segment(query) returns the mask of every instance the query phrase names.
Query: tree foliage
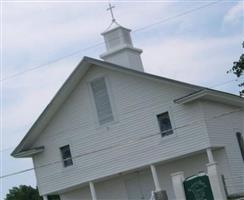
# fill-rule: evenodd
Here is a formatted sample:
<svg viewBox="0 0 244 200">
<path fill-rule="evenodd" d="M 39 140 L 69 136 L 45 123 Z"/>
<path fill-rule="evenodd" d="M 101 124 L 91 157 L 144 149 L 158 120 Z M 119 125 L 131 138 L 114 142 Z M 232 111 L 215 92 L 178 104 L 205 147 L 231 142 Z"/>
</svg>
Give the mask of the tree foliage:
<svg viewBox="0 0 244 200">
<path fill-rule="evenodd" d="M 6 196 L 5 200 L 42 200 L 42 198 L 39 194 L 38 190 L 30 186 L 22 185 L 18 186 L 20 187 L 13 187 L 13 188 L 9 190 L 9 192 Z"/>
<path fill-rule="evenodd" d="M 231 72 L 237 76 L 237 78 L 241 78 L 239 77 L 243 76 L 244 72 L 244 55 L 243 53 L 240 57 L 239 61 L 233 62 L 233 68 L 232 66 L 231 70 L 228 71 L 228 73 Z M 242 82 L 239 84 L 240 90 L 240 95 L 243 96 L 244 96 L 244 82 Z M 242 46 L 244 49 L 244 42 L 243 40 Z"/>
</svg>

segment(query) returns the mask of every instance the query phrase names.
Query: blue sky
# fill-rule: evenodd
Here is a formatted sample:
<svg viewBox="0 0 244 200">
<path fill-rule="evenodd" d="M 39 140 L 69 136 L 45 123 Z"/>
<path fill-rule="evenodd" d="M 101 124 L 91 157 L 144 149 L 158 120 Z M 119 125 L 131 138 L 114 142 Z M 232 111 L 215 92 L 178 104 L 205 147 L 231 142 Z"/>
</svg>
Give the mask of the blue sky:
<svg viewBox="0 0 244 200">
<path fill-rule="evenodd" d="M 222 84 L 213 88 L 237 94 L 238 92 L 237 81 L 228 82 L 236 78 L 232 75 L 227 75 L 226 71 L 232 66 L 232 62 L 238 59 L 243 50 L 241 44 L 243 40 L 244 30 L 243 18 L 244 8 L 244 1 L 221 1 L 203 9 L 188 14 L 138 31 L 133 31 L 191 9 L 204 5 L 214 1 L 132 1 L 115 1 L 115 15 L 119 24 L 132 29 L 133 44 L 144 51 L 142 55 L 144 66 L 146 72 L 204 86 L 211 87 Z M 2 32 L 3 42 L 3 72 L 2 76 L 7 78 L 17 73 L 51 61 L 103 41 L 100 33 L 106 29 L 110 22 L 110 14 L 106 12 L 107 2 L 98 1 L 66 2 L 51 1 L 47 2 L 43 1 L 36 2 L 26 1 L 4 1 L 2 17 L 3 28 Z M 3 140 L 1 145 L 3 160 L 3 166 L 2 175 L 32 167 L 31 160 L 19 159 L 13 159 L 9 155 L 53 96 L 57 90 L 82 58 L 84 56 L 89 56 L 97 58 L 104 52 L 104 44 L 94 48 L 80 52 L 75 55 L 57 62 L 48 64 L 43 67 L 7 80 L 3 81 L 3 113 L 2 132 Z M 10 187 L 22 184 L 36 185 L 33 171 L 24 174 L 13 176 L 2 180 L 3 191 L 1 195 L 5 194 Z"/>
</svg>

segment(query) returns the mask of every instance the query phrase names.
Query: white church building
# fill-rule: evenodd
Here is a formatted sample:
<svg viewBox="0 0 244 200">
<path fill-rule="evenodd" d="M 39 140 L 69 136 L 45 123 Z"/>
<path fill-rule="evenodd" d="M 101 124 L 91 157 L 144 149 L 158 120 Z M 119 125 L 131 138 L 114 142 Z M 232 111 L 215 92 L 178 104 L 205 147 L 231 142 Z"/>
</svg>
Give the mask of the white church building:
<svg viewBox="0 0 244 200">
<path fill-rule="evenodd" d="M 142 50 L 133 46 L 129 29 L 118 25 L 102 33 L 106 46 L 106 52 L 101 55 L 102 60 L 84 57 L 73 72 L 42 113 L 12 154 L 15 158 L 25 158 L 30 156 L 33 160 L 38 189 L 44 199 L 79 200 L 149 200 L 153 191 L 166 191 L 169 200 L 179 199 L 180 188 L 177 189 L 177 178 L 189 177 L 200 172 L 217 174 L 216 187 L 225 195 L 244 194 L 244 144 L 243 140 L 244 128 L 244 99 L 238 96 L 150 74 L 144 72 L 141 57 Z"/>
</svg>

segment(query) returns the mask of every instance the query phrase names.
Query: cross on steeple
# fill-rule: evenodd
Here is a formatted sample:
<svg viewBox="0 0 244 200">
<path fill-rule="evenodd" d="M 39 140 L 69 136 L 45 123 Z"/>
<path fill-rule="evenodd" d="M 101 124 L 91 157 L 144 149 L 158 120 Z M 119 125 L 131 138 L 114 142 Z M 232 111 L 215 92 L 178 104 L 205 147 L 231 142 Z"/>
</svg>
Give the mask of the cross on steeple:
<svg viewBox="0 0 244 200">
<path fill-rule="evenodd" d="M 115 22 L 116 21 L 114 17 L 113 10 L 115 7 L 116 6 L 112 6 L 110 2 L 109 4 L 109 8 L 108 6 L 107 11 L 111 11 L 110 12 L 112 18 L 112 22 Z"/>
</svg>

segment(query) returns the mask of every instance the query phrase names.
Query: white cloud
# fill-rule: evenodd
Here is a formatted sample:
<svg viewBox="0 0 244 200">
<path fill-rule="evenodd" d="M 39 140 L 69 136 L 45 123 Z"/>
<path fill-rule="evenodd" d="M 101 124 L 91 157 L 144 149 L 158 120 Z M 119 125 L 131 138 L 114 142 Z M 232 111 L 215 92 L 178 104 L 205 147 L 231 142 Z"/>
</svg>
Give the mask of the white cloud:
<svg viewBox="0 0 244 200">
<path fill-rule="evenodd" d="M 187 82 L 208 86 L 208 87 L 233 79 L 233 76 L 225 74 L 226 72 L 231 66 L 233 62 L 241 53 L 240 42 L 243 35 L 235 36 L 236 37 L 231 36 L 220 38 L 214 38 L 196 39 L 184 37 L 174 37 L 166 38 L 163 40 L 153 40 L 155 39 L 148 40 L 144 47 L 144 65 L 147 72 Z"/>
<path fill-rule="evenodd" d="M 233 23 L 235 24 L 242 21 L 243 24 L 244 10 L 244 1 L 239 1 L 236 5 L 231 8 L 224 17 L 224 22 L 227 23 Z"/>
</svg>

